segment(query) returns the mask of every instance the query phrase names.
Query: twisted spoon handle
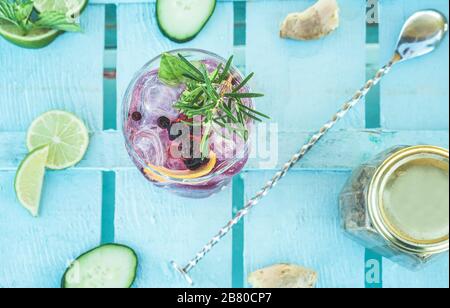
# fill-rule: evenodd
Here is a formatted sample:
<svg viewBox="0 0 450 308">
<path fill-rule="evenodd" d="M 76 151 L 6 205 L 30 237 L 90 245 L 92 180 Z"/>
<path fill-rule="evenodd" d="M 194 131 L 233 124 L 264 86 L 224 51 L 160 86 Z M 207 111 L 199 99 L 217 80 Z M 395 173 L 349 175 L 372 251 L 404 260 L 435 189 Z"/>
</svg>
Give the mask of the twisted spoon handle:
<svg viewBox="0 0 450 308">
<path fill-rule="evenodd" d="M 342 109 L 335 114 L 332 119 L 321 128 L 317 133 L 313 135 L 307 143 L 301 148 L 299 152 L 292 157 L 284 166 L 253 198 L 248 201 L 244 208 L 239 211 L 231 221 L 227 223 L 211 241 L 205 245 L 187 265 L 181 270 L 186 277 L 188 273 L 204 258 L 206 254 L 210 252 L 213 247 L 218 244 L 223 237 L 227 235 L 236 224 L 238 224 L 241 219 L 246 216 L 253 207 L 257 205 L 262 198 L 266 196 L 269 192 L 288 172 L 292 167 L 308 153 L 327 132 L 331 129 L 354 107 L 367 95 L 374 86 L 378 84 L 385 75 L 388 74 L 393 66 L 399 59 L 398 57 L 394 57 L 389 63 L 378 71 L 373 79 L 370 80 L 359 90 L 355 94 L 350 100 L 343 105 Z M 189 279 L 188 280 L 191 284 L 193 282 Z"/>
</svg>

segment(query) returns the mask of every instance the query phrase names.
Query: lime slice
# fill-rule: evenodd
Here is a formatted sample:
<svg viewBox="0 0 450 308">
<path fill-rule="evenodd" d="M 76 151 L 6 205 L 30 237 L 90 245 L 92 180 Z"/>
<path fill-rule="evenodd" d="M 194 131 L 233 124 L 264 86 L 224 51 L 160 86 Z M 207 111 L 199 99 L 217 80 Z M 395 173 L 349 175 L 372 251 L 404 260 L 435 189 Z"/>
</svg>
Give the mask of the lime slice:
<svg viewBox="0 0 450 308">
<path fill-rule="evenodd" d="M 56 11 L 66 13 L 71 16 L 81 13 L 86 6 L 89 0 L 34 0 L 34 6 L 38 12 L 52 11 Z"/>
<path fill-rule="evenodd" d="M 77 164 L 85 155 L 89 142 L 88 130 L 82 121 L 74 115 L 64 111 L 55 110 L 43 114 L 32 123 L 28 131 L 27 138 L 27 147 L 31 151 L 44 145 L 49 145 L 49 153 L 46 166 L 51 169 L 57 170 L 69 168 Z"/>
<path fill-rule="evenodd" d="M 25 36 L 23 35 L 18 27 L 8 22 L 0 20 L 0 35 L 10 42 L 18 46 L 26 48 L 35 49 L 42 48 L 48 45 L 53 42 L 60 33 L 60 32 L 56 30 L 38 29 L 33 30 Z"/>
<path fill-rule="evenodd" d="M 34 217 L 38 216 L 40 202 L 45 172 L 45 167 L 49 152 L 49 146 L 45 146 L 36 149 L 29 154 L 23 161 L 19 167 L 16 176 L 14 185 L 17 198 L 25 209 L 27 209 Z"/>
</svg>

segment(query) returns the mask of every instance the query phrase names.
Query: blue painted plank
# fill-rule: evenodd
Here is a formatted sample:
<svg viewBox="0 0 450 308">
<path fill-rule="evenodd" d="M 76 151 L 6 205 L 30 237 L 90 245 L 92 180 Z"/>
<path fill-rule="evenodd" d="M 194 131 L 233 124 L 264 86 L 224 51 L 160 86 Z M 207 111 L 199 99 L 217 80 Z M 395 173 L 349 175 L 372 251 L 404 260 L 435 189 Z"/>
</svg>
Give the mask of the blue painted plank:
<svg viewBox="0 0 450 308">
<path fill-rule="evenodd" d="M 199 200 L 187 199 L 176 196 L 151 184 L 137 171 L 118 171 L 117 176 L 117 189 L 115 223 L 116 242 L 128 244 L 136 249 L 140 260 L 140 267 L 136 287 L 187 287 L 186 282 L 176 273 L 172 269 L 169 262 L 173 260 L 184 266 L 211 237 L 217 233 L 219 227 L 231 218 L 231 189 L 229 188 L 217 195 L 207 199 Z M 231 266 L 232 262 L 231 237 L 227 237 L 214 250 L 191 274 L 196 283 L 195 287 L 231 287 Z"/>
<path fill-rule="evenodd" d="M 165 51 L 182 48 L 199 48 L 214 52 L 226 58 L 233 53 L 233 3 L 219 3 L 215 13 L 207 25 L 198 36 L 193 41 L 183 44 L 177 44 L 170 41 L 162 35 L 157 25 L 155 14 L 155 4 L 140 4 L 118 5 L 118 58 L 117 62 L 118 80 L 118 106 L 122 106 L 122 100 L 125 92 L 135 73 L 146 63 L 161 53 Z M 122 109 L 118 107 L 118 127 L 122 126 L 120 122 Z"/>
<path fill-rule="evenodd" d="M 307 169 L 348 170 L 353 169 L 373 158 L 377 154 L 395 146 L 402 145 L 414 145 L 429 144 L 449 148 L 448 131 L 394 131 L 372 130 L 333 130 L 318 143 L 315 148 L 296 165 L 293 169 Z M 297 153 L 303 143 L 309 140 L 313 132 L 281 132 L 278 136 L 278 146 L 270 142 L 266 143 L 259 143 L 255 147 L 248 164 L 245 170 L 261 170 L 280 169 L 291 158 L 294 153 Z"/>
<path fill-rule="evenodd" d="M 411 271 L 400 266 L 388 260 L 384 260 L 384 273 L 383 284 L 385 288 L 449 288 L 449 257 L 447 253 L 422 270 L 418 272 Z"/>
<path fill-rule="evenodd" d="M 256 72 L 253 85 L 256 91 L 265 93 L 266 97 L 257 101 L 258 108 L 272 116 L 274 122 L 278 123 L 280 131 L 292 131 L 317 129 L 326 121 L 330 119 L 334 112 L 362 86 L 365 81 L 365 15 L 365 1 L 340 1 L 341 11 L 341 26 L 336 32 L 321 40 L 307 42 L 303 42 L 280 39 L 279 34 L 280 24 L 288 13 L 300 11 L 313 4 L 315 0 L 287 1 L 272 1 L 247 2 L 247 34 L 246 59 L 248 72 Z M 350 114 L 344 122 L 343 126 L 364 127 L 364 109 L 362 104 L 356 111 Z"/>
<path fill-rule="evenodd" d="M 449 124 L 449 111 L 448 106 L 449 96 L 448 87 L 449 77 L 448 64 L 449 54 L 448 37 L 437 51 L 430 55 L 398 66 L 392 72 L 381 84 L 381 104 L 382 126 L 389 129 L 406 129 L 448 130 Z M 381 59 L 386 62 L 391 56 L 404 21 L 415 12 L 424 9 L 437 9 L 448 15 L 449 1 L 433 0 L 407 0 L 402 1 L 382 0 L 380 4 L 380 41 Z M 449 258 L 445 258 L 419 272 L 412 272 L 397 265 L 387 260 L 384 263 L 384 286 L 389 288 L 396 287 L 417 288 L 426 287 L 448 287 L 449 276 Z"/>
<path fill-rule="evenodd" d="M 142 262 L 137 283 L 137 287 L 161 287 L 186 286 L 185 282 L 178 279 L 168 264 L 173 258 L 178 262 L 187 262 L 217 231 L 219 227 L 231 217 L 231 189 L 206 200 L 196 200 L 182 199 L 153 186 L 137 171 L 117 171 L 115 230 L 115 241 L 128 243 L 137 249 Z M 123 95 L 135 72 L 151 59 L 164 51 L 179 48 L 202 48 L 219 54 L 225 57 L 233 53 L 233 3 L 219 3 L 215 14 L 206 27 L 195 40 L 186 44 L 175 44 L 160 34 L 155 18 L 155 4 L 134 4 L 118 6 L 118 57 L 117 61 L 118 83 L 118 105 L 120 106 Z M 213 287 L 231 287 L 231 273 L 232 253 L 231 238 L 228 238 L 215 249 L 193 274 L 198 286 Z M 121 128 L 121 117 L 119 113 L 118 119 Z"/>
<path fill-rule="evenodd" d="M 369 160 L 374 155 L 399 144 L 411 145 L 424 144 L 431 144 L 447 148 L 449 147 L 449 131 L 391 131 L 369 130 L 338 130 L 332 132 L 319 143 L 294 169 L 299 170 L 309 169 L 324 170 L 350 170 Z M 117 131 L 105 131 L 92 134 L 89 148 L 85 158 L 73 169 L 89 171 L 96 170 L 106 171 L 129 170 L 135 169 L 125 149 L 122 133 Z M 304 142 L 312 133 L 304 131 L 293 133 L 279 133 L 278 150 L 274 152 L 274 163 L 269 164 L 270 160 L 257 155 L 252 157 L 246 167 L 247 171 L 264 170 L 272 170 L 280 167 L 298 150 L 300 143 Z M 0 133 L 0 171 L 12 171 L 16 169 L 22 158 L 28 153 L 24 143 L 26 133 Z M 268 150 L 268 145 L 275 146 L 269 143 L 261 146 L 260 154 Z"/>
<path fill-rule="evenodd" d="M 365 51 L 354 48 L 364 43 L 363 4 L 342 3 L 343 25 L 334 35 L 320 42 L 305 43 L 283 41 L 277 38 L 278 23 L 292 10 L 299 10 L 314 2 L 309 0 L 296 1 L 249 1 L 247 64 L 257 72 L 255 88 L 269 93 L 269 100 L 260 102 L 261 109 L 267 108 L 281 128 L 278 166 L 299 147 L 292 140 L 304 141 L 311 131 L 321 125 L 364 80 Z M 172 274 L 167 262 L 174 258 L 181 263 L 191 257 L 229 217 L 231 210 L 231 190 L 209 199 L 200 201 L 182 199 L 155 188 L 134 171 L 124 150 L 120 133 L 94 133 L 91 149 L 78 170 L 118 170 L 117 187 L 116 239 L 136 247 L 141 258 L 141 270 L 137 286 L 186 286 Z M 253 213 L 246 226 L 246 246 L 245 266 L 247 272 L 274 262 L 294 262 L 317 269 L 321 275 L 320 286 L 362 286 L 364 275 L 363 251 L 341 237 L 333 205 L 348 172 L 315 172 L 303 171 L 293 173 L 265 202 L 268 209 L 262 214 Z M 0 286 L 55 286 L 67 260 L 99 242 L 101 173 L 71 170 L 62 174 L 52 173 L 48 181 L 53 193 L 54 185 L 63 191 L 50 199 L 49 204 L 69 197 L 78 203 L 60 205 L 61 212 L 50 214 L 41 221 L 7 216 L 0 220 L 0 230 L 8 232 L 15 218 L 21 226 L 32 225 L 33 245 L 15 246 L 13 236 L 0 240 L 1 247 L 15 247 L 9 252 L 0 251 L 0 260 L 11 259 L 17 253 L 24 255 L 0 273 Z M 69 34 L 62 37 L 49 49 L 33 51 L 46 66 L 57 67 L 56 59 L 66 59 L 65 51 L 69 53 L 72 63 L 81 63 L 52 73 L 40 68 L 27 74 L 46 80 L 43 89 L 40 82 L 32 85 L 32 95 L 17 95 L 17 89 L 8 90 L 7 99 L 0 98 L 0 131 L 24 130 L 35 115 L 49 108 L 63 108 L 75 111 L 87 120 L 92 130 L 100 130 L 102 125 L 101 92 L 101 78 L 103 39 L 103 6 L 90 6 L 88 16 L 83 18 L 88 38 Z M 213 20 L 195 41 L 183 45 L 173 44 L 161 36 L 154 20 L 154 4 L 119 5 L 119 29 L 119 102 L 134 72 L 151 58 L 164 50 L 187 46 L 206 48 L 225 56 L 232 53 L 233 23 L 231 3 L 220 3 Z M 448 147 L 448 125 L 433 125 L 429 129 L 441 128 L 447 131 L 431 132 L 385 132 L 337 131 L 300 165 L 300 169 L 319 168 L 338 170 L 351 168 L 380 150 L 398 143 L 433 143 Z M 200 286 L 231 286 L 231 238 L 226 238 L 193 274 Z M 448 261 L 420 274 L 412 274 L 387 263 L 386 286 L 413 286 L 448 285 L 448 277 L 441 273 L 434 278 L 432 274 L 448 265 Z M 6 140 L 0 137 L 0 170 L 14 170 L 25 149 L 9 132 Z M 12 198 L 12 172 L 0 172 L 0 207 L 22 211 Z M 247 195 L 256 190 L 271 173 L 267 172 L 252 172 L 247 175 Z M 344 123 L 344 127 L 364 127 L 364 111 L 361 107 Z M 31 52 L 19 50 L 0 41 L 0 55 L 8 48 L 10 57 L 19 55 L 26 59 Z M 347 261 L 362 265 L 349 267 L 344 258 L 328 263 L 343 246 L 351 250 Z M 23 114 L 5 113 L 1 106 L 17 106 L 26 101 Z M 58 233 L 65 225 L 74 226 L 75 232 L 63 236 Z M 7 61 L 0 56 L 0 90 L 4 87 L 2 69 Z M 249 165 L 249 170 L 270 168 L 262 167 L 255 158 Z M 13 268 L 31 268 L 22 279 Z M 282 211 L 273 208 L 280 200 L 288 203 Z M 301 184 L 314 188 L 293 194 Z M 68 41 L 78 43 L 69 51 L 65 50 Z M 89 48 L 89 52 L 80 61 L 78 53 Z M 81 209 L 88 209 L 90 216 L 80 217 Z M 271 66 L 263 66 L 266 58 L 274 59 Z M 23 72 L 15 73 L 11 66 L 5 72 L 23 76 Z M 280 95 L 283 109 L 273 101 Z M 93 3 L 128 2 L 94 0 Z M 62 77 L 58 72 L 68 70 L 72 73 Z M 74 186 L 73 190 L 63 186 L 66 181 Z M 297 76 L 295 71 L 314 72 Z M 351 66 L 340 58 L 352 59 Z M 323 231 L 316 236 L 317 224 Z M 110 148 L 122 149 L 111 154 Z M 345 78 L 332 79 L 345 73 Z M 301 110 L 297 115 L 288 110 Z M 2 149 L 18 149 L 13 153 Z M 317 72 L 316 67 L 328 67 Z M 3 282 L 1 277 L 8 277 L 8 282 Z M 69 222 L 64 216 L 72 214 Z M 181 225 L 186 226 L 180 236 Z M 272 68 L 279 64 L 283 69 Z M 266 229 L 277 231 L 271 234 Z"/>
<path fill-rule="evenodd" d="M 395 68 L 390 75 L 382 82 L 381 93 L 382 126 L 389 129 L 429 129 L 449 130 L 449 93 L 448 89 L 449 79 L 449 41 L 448 36 L 438 50 L 431 55 L 402 64 Z M 405 0 L 401 1 L 383 0 L 380 3 L 380 49 L 382 53 L 381 57 L 382 61 L 388 61 L 391 56 L 397 42 L 397 38 L 405 20 L 415 12 L 424 9 L 436 9 L 442 11 L 448 18 L 449 2 L 440 0 Z"/>
<path fill-rule="evenodd" d="M 47 174 L 43 196 L 41 214 L 39 218 L 32 218 L 17 202 L 13 187 L 15 171 L 20 161 L 26 154 L 24 133 L 16 133 L 17 145 L 13 148 L 3 144 L 0 148 L 0 157 L 8 156 L 12 158 L 9 171 L 0 172 L 0 208 L 2 212 L 0 219 L 0 263 L 0 287 L 59 287 L 62 274 L 70 261 L 82 253 L 100 243 L 101 219 L 101 173 L 75 171 L 51 172 Z M 104 28 L 104 6 L 90 6 L 80 20 L 85 33 L 77 34 L 66 34 L 60 37 L 49 47 L 39 50 L 26 50 L 12 45 L 0 38 L 0 120 L 0 131 L 4 134 L 16 134 L 7 132 L 25 131 L 36 116 L 50 109 L 62 109 L 72 111 L 86 121 L 91 130 L 100 130 L 102 126 L 103 44 Z"/>
<path fill-rule="evenodd" d="M 364 287 L 364 249 L 346 237 L 340 227 L 338 208 L 338 196 L 350 173 L 344 172 L 332 172 L 300 171 L 293 172 L 284 179 L 282 184 L 275 188 L 251 213 L 245 223 L 245 265 L 246 275 L 255 270 L 278 263 L 293 263 L 316 270 L 319 275 L 319 282 L 318 287 Z M 247 198 L 251 197 L 264 183 L 272 174 L 268 172 L 252 172 L 245 175 L 246 189 Z"/>
<path fill-rule="evenodd" d="M 101 200 L 101 174 L 97 172 L 88 172 L 73 171 L 69 172 L 51 172 L 47 174 L 42 202 L 40 218 L 33 218 L 19 204 L 16 200 L 13 187 L 15 172 L 0 172 L 0 234 L 0 288 L 28 288 L 32 287 L 51 288 L 56 288 L 60 286 L 61 278 L 70 261 L 89 249 L 97 246 L 100 242 Z"/>
<path fill-rule="evenodd" d="M 84 119 L 92 130 L 100 130 L 102 126 L 102 106 L 104 27 L 104 6 L 89 6 L 81 18 L 81 25 L 84 31 L 80 34 L 65 34 L 57 38 L 53 44 L 41 50 L 27 50 L 13 45 L 0 38 L 0 131 L 25 131 L 32 120 L 42 113 L 51 109 L 62 109 L 74 112 Z"/>
</svg>

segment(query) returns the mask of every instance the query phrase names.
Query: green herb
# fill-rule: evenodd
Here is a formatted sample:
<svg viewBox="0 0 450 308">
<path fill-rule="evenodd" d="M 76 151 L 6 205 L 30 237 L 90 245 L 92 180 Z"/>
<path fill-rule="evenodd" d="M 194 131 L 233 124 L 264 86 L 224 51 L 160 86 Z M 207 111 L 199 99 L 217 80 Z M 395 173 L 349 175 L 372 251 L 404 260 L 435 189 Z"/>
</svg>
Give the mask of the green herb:
<svg viewBox="0 0 450 308">
<path fill-rule="evenodd" d="M 16 26 L 21 31 L 23 35 L 26 35 L 35 29 L 51 29 L 64 31 L 77 32 L 81 31 L 80 26 L 75 21 L 75 20 L 67 16 L 64 13 L 52 11 L 39 13 L 34 10 L 34 0 L 0 0 L 0 19 L 10 23 Z"/>
<path fill-rule="evenodd" d="M 248 76 L 238 84 L 233 87 L 233 83 L 238 82 L 231 73 L 233 57 L 230 58 L 224 66 L 221 64 L 210 74 L 205 65 L 201 63 L 194 65 L 179 53 L 177 56 L 169 54 L 163 54 L 161 61 L 159 73 L 159 78 L 168 85 L 176 85 L 184 83 L 186 87 L 179 100 L 174 104 L 174 108 L 189 118 L 200 117 L 202 121 L 203 130 L 203 134 L 200 145 L 200 149 L 203 157 L 206 157 L 209 153 L 208 145 L 210 134 L 218 127 L 225 128 L 232 134 L 236 134 L 246 141 L 248 140 L 249 132 L 247 125 L 250 119 L 261 122 L 263 118 L 270 119 L 270 117 L 246 105 L 243 101 L 245 99 L 262 97 L 264 94 L 241 92 L 254 75 L 253 73 Z M 185 121 L 190 125 L 198 125 Z"/>
<path fill-rule="evenodd" d="M 81 31 L 79 24 L 75 23 L 72 19 L 67 17 L 66 15 L 59 12 L 50 11 L 48 12 L 44 12 L 39 15 L 39 17 L 34 24 L 34 28 L 41 28 L 52 29 L 69 32 L 77 32 Z"/>
<path fill-rule="evenodd" d="M 196 79 L 200 80 L 201 76 L 197 75 L 197 76 L 190 71 L 188 66 L 177 57 L 167 53 L 162 55 L 161 60 L 159 74 L 159 79 L 165 83 L 169 85 L 177 85 L 184 82 L 188 79 Z"/>
</svg>

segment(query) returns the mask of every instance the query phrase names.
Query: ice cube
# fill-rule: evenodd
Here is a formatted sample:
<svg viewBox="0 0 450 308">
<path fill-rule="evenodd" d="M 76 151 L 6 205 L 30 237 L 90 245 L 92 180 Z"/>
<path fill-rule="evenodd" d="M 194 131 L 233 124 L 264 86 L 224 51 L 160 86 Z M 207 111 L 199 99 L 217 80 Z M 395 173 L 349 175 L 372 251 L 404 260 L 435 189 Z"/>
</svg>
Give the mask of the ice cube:
<svg viewBox="0 0 450 308">
<path fill-rule="evenodd" d="M 137 154 L 146 164 L 150 164 L 158 166 L 164 166 L 166 162 L 166 150 L 160 137 L 156 130 L 152 130 L 147 128 L 143 128 L 143 129 L 137 132 L 133 135 L 132 140 L 133 147 Z"/>
<path fill-rule="evenodd" d="M 163 116 L 168 118 L 173 122 L 180 114 L 173 108 L 173 104 L 177 102 L 183 90 L 183 87 L 171 87 L 163 84 L 155 77 L 152 81 L 151 79 L 146 83 L 140 94 L 141 108 L 143 115 L 145 125 L 157 125 L 157 119 Z"/>
</svg>

